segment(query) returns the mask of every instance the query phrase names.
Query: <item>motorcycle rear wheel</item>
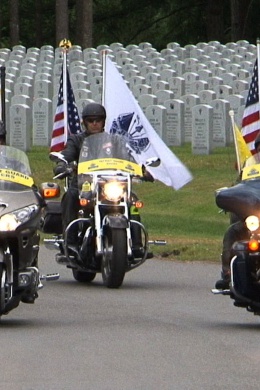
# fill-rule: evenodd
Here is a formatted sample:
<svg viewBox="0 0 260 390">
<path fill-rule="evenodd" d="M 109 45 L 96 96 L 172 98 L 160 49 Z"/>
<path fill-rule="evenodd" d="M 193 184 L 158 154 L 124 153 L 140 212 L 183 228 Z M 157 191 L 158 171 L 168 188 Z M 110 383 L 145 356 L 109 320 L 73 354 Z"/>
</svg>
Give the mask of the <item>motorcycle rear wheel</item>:
<svg viewBox="0 0 260 390">
<path fill-rule="evenodd" d="M 88 272 L 79 271 L 75 269 L 72 269 L 73 276 L 76 281 L 83 283 L 87 283 L 93 281 L 96 275 L 96 273 Z"/>
<path fill-rule="evenodd" d="M 121 286 L 123 282 L 126 270 L 127 258 L 127 235 L 125 229 L 118 229 L 108 228 L 104 236 L 104 253 L 102 259 L 101 269 L 102 273 L 102 277 L 104 285 L 109 288 L 117 288 Z"/>
</svg>

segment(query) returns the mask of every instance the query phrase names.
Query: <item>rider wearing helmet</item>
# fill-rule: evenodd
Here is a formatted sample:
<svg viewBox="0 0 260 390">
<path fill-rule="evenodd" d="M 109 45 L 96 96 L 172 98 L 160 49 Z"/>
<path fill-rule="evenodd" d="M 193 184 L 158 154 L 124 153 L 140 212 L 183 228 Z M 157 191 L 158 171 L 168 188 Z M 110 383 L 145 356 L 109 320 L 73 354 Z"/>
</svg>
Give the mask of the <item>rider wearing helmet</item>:
<svg viewBox="0 0 260 390">
<path fill-rule="evenodd" d="M 78 163 L 80 152 L 84 139 L 88 136 L 104 132 L 104 129 L 106 117 L 106 110 L 101 104 L 95 103 L 90 103 L 83 108 L 82 115 L 82 124 L 85 131 L 79 134 L 74 134 L 69 137 L 65 149 L 61 152 L 67 162 L 70 163 L 74 162 Z M 61 202 L 63 233 L 66 229 L 66 228 L 70 222 L 78 218 L 79 204 L 79 193 L 78 189 L 77 176 L 75 172 L 66 193 L 64 195 Z M 68 236 L 67 242 L 70 253 L 73 255 L 77 253 L 77 237 L 78 233 L 76 224 L 70 228 L 70 233 Z M 66 170 L 64 162 L 59 162 L 54 169 L 55 176 L 63 172 Z M 133 243 L 139 250 L 141 245 L 140 240 L 140 235 L 137 231 L 132 234 L 136 238 L 132 240 L 137 242 Z M 118 136 L 121 142 L 119 144 L 126 149 L 125 145 L 123 145 L 120 135 Z M 140 216 L 138 216 L 134 219 L 140 220 Z M 148 176 L 148 180 L 152 180 Z M 148 257 L 152 257 L 151 253 Z"/>
<path fill-rule="evenodd" d="M 105 124 L 106 114 L 105 108 L 101 104 L 95 103 L 89 103 L 83 108 L 82 115 L 82 126 L 85 131 L 84 131 L 79 134 L 74 134 L 69 137 L 65 148 L 62 152 L 62 154 L 68 163 L 74 162 L 78 163 L 81 147 L 85 138 L 93 134 L 103 133 Z M 63 232 L 65 230 L 69 223 L 78 217 L 79 205 L 79 197 L 76 172 L 75 172 L 66 193 L 64 195 L 61 202 L 62 218 Z M 77 230 L 72 227 L 71 229 L 71 233 L 68 237 L 68 244 L 71 248 L 74 246 L 77 238 Z M 64 162 L 59 162 L 54 169 L 55 176 L 66 170 Z"/>
</svg>

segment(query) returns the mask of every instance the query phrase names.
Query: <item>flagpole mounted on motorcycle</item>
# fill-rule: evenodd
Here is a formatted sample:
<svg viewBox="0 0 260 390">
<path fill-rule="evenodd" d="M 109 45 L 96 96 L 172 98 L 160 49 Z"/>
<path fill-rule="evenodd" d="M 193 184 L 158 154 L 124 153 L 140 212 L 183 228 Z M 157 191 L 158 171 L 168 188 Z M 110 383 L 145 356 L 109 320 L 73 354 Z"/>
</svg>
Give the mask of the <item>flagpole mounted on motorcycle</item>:
<svg viewBox="0 0 260 390">
<path fill-rule="evenodd" d="M 1 114 L 0 121 L 0 144 L 5 144 L 6 142 L 6 119 L 5 100 L 5 86 L 6 70 L 5 66 L 1 66 L 0 69 L 1 75 L 0 73 L 1 81 L 1 109 L 0 116 Z"/>
<path fill-rule="evenodd" d="M 188 170 L 164 143 L 150 124 L 115 66 L 104 50 L 103 55 L 103 82 L 102 105 L 106 112 L 105 131 L 94 135 L 90 135 L 84 139 L 78 163 L 77 172 L 80 208 L 78 218 L 73 220 L 62 233 L 61 221 L 58 202 L 48 202 L 49 207 L 42 219 L 42 229 L 45 233 L 58 234 L 53 239 L 45 240 L 45 244 L 60 249 L 60 256 L 56 255 L 57 262 L 62 263 L 72 270 L 74 278 L 80 282 L 91 282 L 98 272 L 102 273 L 104 285 L 111 288 L 118 288 L 122 284 L 125 273 L 141 265 L 148 257 L 148 244 L 161 245 L 166 243 L 162 240 L 148 240 L 148 234 L 140 219 L 138 208 L 142 207 L 142 203 L 132 191 L 132 183 L 135 179 L 140 181 L 152 177 L 177 190 L 192 180 L 192 176 Z M 65 62 L 60 81 L 60 87 L 57 108 L 54 122 L 51 146 L 51 158 L 62 160 L 62 156 L 53 153 L 63 151 L 69 133 L 77 133 L 78 114 L 67 121 L 68 106 L 73 104 L 75 108 L 69 112 L 78 112 L 72 100 L 73 92 L 71 87 L 67 98 L 64 94 L 64 79 L 69 84 L 69 73 L 64 74 Z M 73 252 L 67 242 L 73 227 L 78 232 L 77 239 L 77 250 Z M 107 152 L 106 157 L 99 155 L 89 161 L 86 151 Z M 43 193 L 54 194 L 55 187 L 53 183 L 47 183 Z M 67 165 L 66 174 L 72 171 Z M 127 152 L 122 157 L 123 149 Z M 138 240 L 138 251 L 135 244 Z M 115 154 L 111 152 L 118 150 Z"/>
</svg>

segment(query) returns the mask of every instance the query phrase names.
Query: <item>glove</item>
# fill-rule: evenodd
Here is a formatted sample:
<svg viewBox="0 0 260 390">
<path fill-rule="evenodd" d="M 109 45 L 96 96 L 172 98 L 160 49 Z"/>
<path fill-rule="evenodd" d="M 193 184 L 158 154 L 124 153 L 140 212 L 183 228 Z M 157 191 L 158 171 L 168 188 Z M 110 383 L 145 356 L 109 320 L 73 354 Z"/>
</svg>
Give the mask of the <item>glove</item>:
<svg viewBox="0 0 260 390">
<path fill-rule="evenodd" d="M 144 181 L 154 182 L 154 178 L 153 177 L 146 169 L 144 165 L 142 167 L 143 178 L 142 176 L 141 180 Z"/>
<path fill-rule="evenodd" d="M 67 176 L 73 172 L 76 172 L 77 170 L 77 163 L 74 161 L 68 164 L 68 165 L 63 162 L 58 162 L 56 166 L 57 167 L 54 167 L 53 171 L 55 175 L 58 175 L 62 173 L 66 173 L 67 174 L 63 177 Z"/>
<path fill-rule="evenodd" d="M 56 166 L 53 169 L 53 171 L 55 175 L 59 175 L 60 174 L 66 170 L 67 166 L 64 162 L 58 162 Z"/>
</svg>

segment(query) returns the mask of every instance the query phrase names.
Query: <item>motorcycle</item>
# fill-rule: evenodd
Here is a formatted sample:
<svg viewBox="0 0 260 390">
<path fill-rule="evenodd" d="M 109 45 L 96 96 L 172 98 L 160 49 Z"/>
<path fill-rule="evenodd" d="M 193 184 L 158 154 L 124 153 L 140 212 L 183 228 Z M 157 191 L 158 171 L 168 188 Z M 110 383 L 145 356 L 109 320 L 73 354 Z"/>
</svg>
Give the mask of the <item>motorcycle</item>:
<svg viewBox="0 0 260 390">
<path fill-rule="evenodd" d="M 92 150 L 97 151 L 101 141 L 98 134 L 86 138 L 83 144 L 77 168 L 80 207 L 77 219 L 70 223 L 62 235 L 61 216 L 58 223 L 60 202 L 52 202 L 48 204 L 50 211 L 45 213 L 42 222 L 42 231 L 56 234 L 53 238 L 44 240 L 47 247 L 59 249 L 60 254 L 56 254 L 56 261 L 72 269 L 73 277 L 80 282 L 89 282 L 93 281 L 97 273 L 101 273 L 104 285 L 110 288 L 119 288 L 123 282 L 126 272 L 133 270 L 145 262 L 147 257 L 149 244 L 147 231 L 140 221 L 138 210 L 143 204 L 132 191 L 132 182 L 140 182 L 143 175 L 142 167 L 134 162 L 129 157 L 119 158 L 115 153 L 105 157 L 102 153 L 105 150 L 101 148 L 101 154 L 97 155 L 95 159 L 91 159 L 85 151 Z M 63 161 L 67 169 L 62 173 L 54 177 L 54 179 L 67 177 L 73 170 L 64 158 L 62 154 L 53 152 L 50 156 L 54 162 Z M 76 225 L 78 233 L 77 240 L 78 250 L 75 255 L 70 253 L 67 240 L 70 232 Z M 143 251 L 142 255 L 135 255 L 133 248 L 133 240 L 135 233 L 141 236 Z M 152 158 L 147 161 L 147 165 L 156 166 L 160 163 L 159 159 Z M 48 185 L 53 186 L 53 182 Z"/>
<path fill-rule="evenodd" d="M 21 302 L 28 303 L 33 303 L 38 296 L 38 290 L 43 287 L 42 280 L 55 280 L 59 278 L 59 274 L 45 275 L 40 275 L 38 264 L 38 257 L 40 237 L 38 233 L 38 228 L 41 216 L 41 210 L 44 206 L 44 202 L 42 197 L 34 184 L 27 156 L 24 152 L 13 147 L 2 145 L 0 147 L 0 316 L 8 314 L 12 310 L 16 308 Z"/>
<path fill-rule="evenodd" d="M 260 315 L 260 163 L 258 157 L 250 157 L 251 161 L 247 165 L 242 171 L 241 182 L 229 188 L 223 188 L 216 191 L 216 203 L 218 207 L 226 212 L 234 213 L 239 220 L 244 222 L 249 234 L 243 240 L 235 242 L 232 247 L 233 255 L 231 262 L 231 281 L 229 289 L 223 290 L 214 289 L 211 291 L 215 294 L 229 295 L 234 302 L 235 306 L 245 308 L 256 315 Z"/>
</svg>

